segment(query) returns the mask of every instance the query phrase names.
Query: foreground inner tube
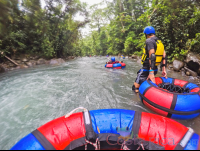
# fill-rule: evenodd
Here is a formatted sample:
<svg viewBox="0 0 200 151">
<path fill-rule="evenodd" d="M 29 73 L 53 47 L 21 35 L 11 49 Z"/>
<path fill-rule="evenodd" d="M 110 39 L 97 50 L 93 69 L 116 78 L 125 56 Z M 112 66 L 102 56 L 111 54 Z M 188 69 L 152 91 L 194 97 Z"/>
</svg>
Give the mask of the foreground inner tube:
<svg viewBox="0 0 200 151">
<path fill-rule="evenodd" d="M 126 66 L 125 62 L 124 64 L 123 61 L 116 61 L 115 63 L 111 63 L 107 62 L 105 66 L 106 68 L 117 69 L 124 69 Z"/>
<path fill-rule="evenodd" d="M 67 118 L 61 117 L 50 122 L 42 126 L 26 136 L 22 139 L 15 145 L 10 150 L 69 150 L 101 149 L 127 149 L 135 150 L 141 148 L 152 150 L 197 150 L 198 148 L 199 136 L 192 129 L 188 128 L 177 122 L 173 120 L 161 116 L 148 113 L 128 110 L 114 109 L 109 109 L 105 110 L 101 110 L 87 111 L 73 114 Z"/>
<path fill-rule="evenodd" d="M 200 88 L 198 85 L 181 80 L 178 79 L 158 77 L 156 79 L 155 77 L 156 83 L 157 84 L 155 84 L 150 81 L 144 81 L 140 87 L 139 92 L 140 98 L 144 105 L 145 105 L 149 108 L 157 113 L 167 117 L 175 119 L 184 120 L 191 119 L 196 117 L 199 116 L 200 112 Z"/>
</svg>

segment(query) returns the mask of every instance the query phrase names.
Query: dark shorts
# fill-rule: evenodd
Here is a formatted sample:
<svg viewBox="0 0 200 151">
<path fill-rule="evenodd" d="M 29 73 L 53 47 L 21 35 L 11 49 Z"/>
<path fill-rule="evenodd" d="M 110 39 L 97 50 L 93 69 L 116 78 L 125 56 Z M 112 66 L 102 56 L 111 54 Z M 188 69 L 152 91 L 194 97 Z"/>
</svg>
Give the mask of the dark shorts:
<svg viewBox="0 0 200 151">
<path fill-rule="evenodd" d="M 144 67 L 138 71 L 136 81 L 135 80 L 136 83 L 141 85 L 145 80 L 146 82 L 147 77 L 148 79 L 149 73 L 149 68 Z M 158 69 L 155 69 L 154 71 L 154 75 L 156 75 L 158 71 Z"/>
</svg>

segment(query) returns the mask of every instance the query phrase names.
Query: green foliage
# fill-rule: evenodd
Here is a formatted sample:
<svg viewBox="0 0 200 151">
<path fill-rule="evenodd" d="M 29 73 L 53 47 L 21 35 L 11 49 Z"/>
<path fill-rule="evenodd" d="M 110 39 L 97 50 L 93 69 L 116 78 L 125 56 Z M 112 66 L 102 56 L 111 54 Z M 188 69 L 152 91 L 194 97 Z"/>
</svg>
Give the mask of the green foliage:
<svg viewBox="0 0 200 151">
<path fill-rule="evenodd" d="M 191 39 L 188 40 L 186 44 L 186 47 L 188 51 L 193 51 L 199 53 L 200 53 L 199 46 L 200 48 L 200 33 L 197 33 L 195 36 L 195 38 Z"/>
<path fill-rule="evenodd" d="M 193 44 L 190 44 L 193 40 L 194 44 L 196 39 L 195 37 L 196 33 L 198 33 L 200 29 L 199 25 L 200 21 L 199 12 L 199 2 L 197 1 L 182 1 L 176 0 L 172 1 L 166 0 L 160 1 L 162 0 L 158 0 L 159 3 L 157 4 L 156 8 L 157 8 L 153 15 L 151 17 L 151 25 L 155 27 L 157 31 L 157 35 L 163 42 L 168 55 L 170 58 L 172 60 L 176 58 L 183 60 L 189 51 L 198 51 L 194 49 L 194 46 L 192 49 Z M 196 45 L 200 46 L 198 43 Z"/>
<path fill-rule="evenodd" d="M 46 6 L 43 10 L 40 4 L 40 0 L 23 0 L 23 6 L 24 10 L 19 10 L 17 6 L 17 1 L 0 0 L 0 8 L 2 12 L 0 15 L 0 50 L 10 55 L 23 53 L 28 54 L 36 54 L 48 57 L 65 57 L 71 55 L 117 55 L 119 54 L 130 55 L 134 54 L 141 55 L 145 42 L 146 38 L 143 33 L 143 29 L 147 26 L 152 25 L 156 30 L 156 36 L 161 39 L 165 46 L 165 49 L 171 61 L 176 58 L 183 60 L 189 51 L 200 53 L 199 49 L 200 45 L 200 1 L 198 0 L 141 0 L 117 0 L 109 1 L 105 0 L 98 4 L 91 6 L 87 12 L 87 5 L 77 0 L 46 0 Z M 88 23 L 91 30 L 89 35 L 83 37 L 79 31 L 83 27 Z M 75 21 L 74 17 L 77 13 L 84 17 L 84 21 Z M 107 5 L 106 8 L 98 7 L 103 5 Z M 88 16 L 88 11 L 92 13 Z"/>
<path fill-rule="evenodd" d="M 144 51 L 138 51 L 140 52 L 137 51 L 133 53 L 135 54 L 133 55 L 142 56 L 143 52 Z"/>
<path fill-rule="evenodd" d="M 88 23 L 87 16 L 86 5 L 81 3 L 79 0 L 52 0 L 46 1 L 46 6 L 43 10 L 40 4 L 40 0 L 23 0 L 23 10 L 19 10 L 17 4 L 18 1 L 14 1 L 0 0 L 0 9 L 4 11 L 0 15 L 0 27 L 7 29 L 5 30 L 0 30 L 0 41 L 1 39 L 0 51 L 4 51 L 6 55 L 21 54 L 35 54 L 46 57 L 65 57 L 69 55 L 81 55 L 75 51 L 81 46 L 77 45 L 80 37 L 79 30 L 80 28 L 85 26 L 86 23 Z M 84 18 L 84 21 L 75 21 L 72 16 L 80 12 Z"/>
<path fill-rule="evenodd" d="M 99 23 L 99 27 L 98 31 L 103 30 L 106 34 L 106 38 L 103 40 L 107 39 L 107 45 L 101 46 L 102 39 L 100 39 L 100 32 L 98 35 L 94 29 L 88 37 L 83 39 L 84 43 L 88 40 L 95 34 L 95 49 L 100 51 L 102 48 L 107 49 L 107 54 L 113 55 L 122 54 L 130 55 L 133 54 L 141 55 L 145 42 L 146 38 L 143 33 L 143 29 L 147 26 L 153 26 L 156 30 L 156 36 L 161 39 L 165 46 L 166 51 L 171 62 L 176 58 L 182 60 L 184 60 L 186 56 L 189 51 L 193 51 L 199 53 L 200 41 L 200 1 L 194 0 L 195 1 L 189 0 L 185 1 L 175 0 L 129 0 L 124 1 L 120 0 L 113 0 L 113 2 L 105 1 L 108 7 L 98 10 L 97 8 L 92 16 L 97 15 L 96 12 L 98 12 L 98 19 L 103 19 L 109 21 L 106 25 L 93 18 L 91 24 L 98 25 L 95 23 Z M 88 45 L 89 51 L 94 53 L 93 50 L 94 46 Z M 109 15 L 105 15 L 105 12 L 109 12 Z M 96 50 L 96 54 L 100 54 Z"/>
<path fill-rule="evenodd" d="M 96 25 L 94 27 L 98 28 L 98 34 L 94 29 L 89 36 L 90 37 L 96 37 L 94 38 L 88 38 L 88 37 L 83 39 L 84 43 L 88 43 L 88 39 L 92 42 L 92 46 L 90 42 L 87 48 L 90 48 L 90 52 L 97 52 L 94 54 L 99 55 L 105 55 L 107 54 L 112 55 L 116 55 L 121 54 L 128 55 L 132 54 L 137 51 L 141 51 L 141 49 L 144 45 L 144 43 L 143 42 L 141 47 L 141 40 L 143 40 L 143 36 L 140 36 L 141 32 L 142 32 L 145 25 L 144 26 L 140 25 L 145 23 L 145 21 L 141 19 L 141 22 L 139 19 L 149 7 L 151 0 L 129 0 L 125 1 L 117 0 L 119 1 L 107 2 L 106 3 L 108 7 L 103 9 L 96 9 L 92 15 L 91 16 L 92 20 L 91 24 Z M 98 20 L 108 20 L 107 25 L 105 25 L 105 22 L 103 23 Z M 98 12 L 98 18 L 94 18 L 94 15 L 97 15 L 96 12 Z M 103 39 L 101 33 L 105 33 Z M 109 14 L 106 13 L 109 12 Z M 84 48 L 83 51 L 85 51 Z"/>
</svg>

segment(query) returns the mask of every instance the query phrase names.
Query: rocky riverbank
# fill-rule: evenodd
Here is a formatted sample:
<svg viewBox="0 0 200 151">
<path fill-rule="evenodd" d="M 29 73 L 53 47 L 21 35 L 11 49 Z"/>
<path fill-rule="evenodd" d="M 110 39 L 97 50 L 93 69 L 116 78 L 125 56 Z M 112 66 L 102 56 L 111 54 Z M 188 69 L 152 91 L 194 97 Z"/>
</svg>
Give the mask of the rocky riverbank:
<svg viewBox="0 0 200 151">
<path fill-rule="evenodd" d="M 23 56 L 14 57 L 10 58 L 13 60 L 11 61 L 7 60 L 0 64 L 0 73 L 4 72 L 9 71 L 20 69 L 33 67 L 39 65 L 47 64 L 52 65 L 59 65 L 67 61 L 68 60 L 74 59 L 77 57 L 71 56 L 70 56 L 64 59 L 60 58 L 45 59 L 41 57 L 37 56 L 27 56 L 23 55 Z M 14 62 L 16 63 L 13 63 Z"/>
</svg>

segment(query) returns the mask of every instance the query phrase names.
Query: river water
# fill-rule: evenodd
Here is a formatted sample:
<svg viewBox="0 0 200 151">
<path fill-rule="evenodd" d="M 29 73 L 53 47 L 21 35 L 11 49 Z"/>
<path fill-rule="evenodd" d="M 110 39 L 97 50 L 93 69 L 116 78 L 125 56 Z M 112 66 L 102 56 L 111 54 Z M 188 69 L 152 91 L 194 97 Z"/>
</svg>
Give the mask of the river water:
<svg viewBox="0 0 200 151">
<path fill-rule="evenodd" d="M 153 113 L 144 106 L 136 95 L 132 91 L 132 86 L 137 75 L 137 71 L 141 68 L 142 65 L 132 60 L 125 59 L 124 61 L 127 65 L 125 69 L 115 70 L 105 68 L 105 63 L 109 59 L 105 57 L 85 57 L 66 62 L 59 66 L 52 66 L 46 65 L 33 68 L 7 72 L 0 75 L 0 149 L 9 149 L 22 138 L 34 130 L 47 122 L 59 117 L 65 115 L 74 109 L 81 106 L 90 110 L 114 108 L 121 109 L 138 110 Z M 178 121 L 186 126 L 191 127 L 196 131 L 200 131 L 200 117 L 195 119 L 186 121 Z M 188 77 L 182 77 L 180 73 L 174 72 L 168 72 L 169 77 L 177 78 L 185 80 L 188 80 Z M 159 73 L 158 76 L 162 74 Z"/>
</svg>

